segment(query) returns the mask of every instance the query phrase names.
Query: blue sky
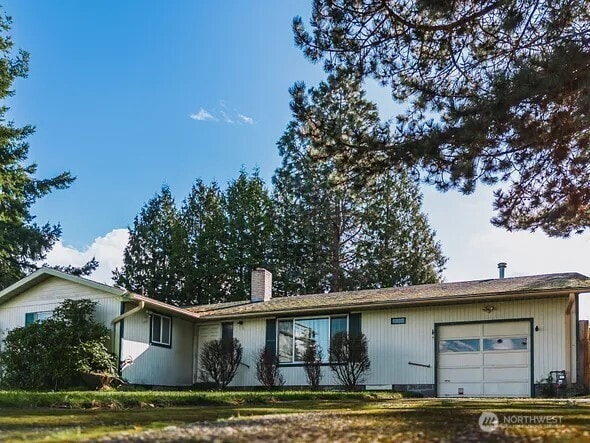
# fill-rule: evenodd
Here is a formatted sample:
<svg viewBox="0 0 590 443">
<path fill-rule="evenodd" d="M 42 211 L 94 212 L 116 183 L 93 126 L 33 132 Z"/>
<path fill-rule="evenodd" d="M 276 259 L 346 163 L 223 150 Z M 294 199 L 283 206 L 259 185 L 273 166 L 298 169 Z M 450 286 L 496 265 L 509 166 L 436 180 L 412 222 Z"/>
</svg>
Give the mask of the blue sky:
<svg viewBox="0 0 590 443">
<path fill-rule="evenodd" d="M 6 1 L 5 10 L 14 18 L 13 35 L 16 45 L 31 52 L 30 78 L 18 82 L 11 115 L 19 122 L 36 124 L 37 132 L 31 139 L 30 157 L 39 163 L 40 173 L 47 175 L 68 168 L 79 178 L 69 191 L 54 194 L 38 203 L 35 210 L 41 220 L 61 221 L 65 240 L 80 248 L 110 227 L 128 225 L 143 203 L 166 181 L 176 195 L 185 195 L 196 177 L 224 182 L 236 175 L 242 165 L 248 168 L 259 166 L 263 177 L 269 178 L 279 162 L 275 144 L 290 118 L 288 88 L 296 80 L 320 81 L 321 69 L 308 63 L 294 46 L 290 26 L 293 16 L 309 6 L 300 1 L 267 2 L 173 1 L 82 2 L 78 1 Z M 202 109 L 220 121 L 194 121 Z"/>
<path fill-rule="evenodd" d="M 64 237 L 48 257 L 50 264 L 79 264 L 96 254 L 102 265 L 94 278 L 108 282 L 112 268 L 120 264 L 127 228 L 144 203 L 166 182 L 181 200 L 197 177 L 222 183 L 236 176 L 241 167 L 258 168 L 267 182 L 280 161 L 275 145 L 290 119 L 288 88 L 298 79 L 315 86 L 324 76 L 320 66 L 310 64 L 293 44 L 291 24 L 294 15 L 308 16 L 312 0 L 252 1 L 88 1 L 4 0 L 4 9 L 14 20 L 12 33 L 16 46 L 31 52 L 30 78 L 17 81 L 10 115 L 18 124 L 33 123 L 38 130 L 31 140 L 30 159 L 38 162 L 41 177 L 68 169 L 79 178 L 69 190 L 57 192 L 39 201 L 33 209 L 39 221 L 61 222 Z M 445 277 L 449 281 L 496 277 L 498 261 L 508 261 L 507 276 L 554 272 L 575 271 L 590 275 L 590 236 L 586 234 L 565 240 L 548 238 L 541 233 L 509 233 L 490 226 L 492 189 L 481 186 L 475 194 L 466 197 L 454 192 L 443 194 L 424 187 L 424 207 L 449 259 Z M 390 118 L 400 107 L 391 101 L 389 92 L 369 83 L 369 96 L 377 102 L 384 118 Z"/>
</svg>

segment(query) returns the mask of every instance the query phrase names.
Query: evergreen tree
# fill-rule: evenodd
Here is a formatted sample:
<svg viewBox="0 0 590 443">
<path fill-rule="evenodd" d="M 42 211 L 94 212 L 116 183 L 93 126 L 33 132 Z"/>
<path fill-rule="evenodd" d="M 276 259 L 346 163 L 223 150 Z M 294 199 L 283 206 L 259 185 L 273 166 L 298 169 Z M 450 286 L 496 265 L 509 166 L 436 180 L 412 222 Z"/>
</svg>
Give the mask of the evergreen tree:
<svg viewBox="0 0 590 443">
<path fill-rule="evenodd" d="M 223 196 L 216 182 L 207 186 L 199 178 L 193 186 L 191 191 L 184 203 L 180 214 L 181 238 L 182 243 L 179 249 L 180 262 L 183 285 L 182 291 L 183 297 L 183 304 L 189 305 L 200 304 L 206 304 L 225 301 L 226 295 L 225 282 L 227 278 L 225 261 L 226 257 L 227 242 L 225 230 L 225 219 L 223 209 Z"/>
<path fill-rule="evenodd" d="M 158 300 L 177 305 L 182 304 L 180 272 L 181 267 L 178 252 L 179 248 L 184 247 L 178 221 L 178 214 L 173 196 L 167 186 L 162 186 L 161 191 L 146 203 L 139 215 L 135 217 L 133 228 L 129 228 L 129 241 L 124 251 L 124 263 L 122 268 L 114 271 L 114 279 L 116 284 L 131 291 L 151 297 Z"/>
<path fill-rule="evenodd" d="M 362 144 L 378 133 L 386 133 L 387 128 L 380 123 L 376 106 L 365 99 L 359 82 L 351 77 L 332 77 L 317 89 L 305 90 L 304 84 L 297 84 L 292 88 L 294 119 L 277 145 L 283 160 L 273 179 L 277 229 L 274 244 L 275 262 L 274 266 L 276 291 L 283 295 L 317 292 L 330 292 L 354 289 L 438 282 L 446 261 L 425 216 L 421 212 L 421 196 L 417 187 L 403 170 L 380 175 L 363 187 L 355 187 L 348 171 L 338 170 L 333 159 L 321 157 L 322 147 L 343 140 L 355 144 Z M 317 129 L 317 121 L 338 135 L 338 139 L 326 137 L 319 140 L 313 135 Z"/>
<path fill-rule="evenodd" d="M 590 126 L 590 12 L 587 0 L 476 0 L 463 0 L 448 2 L 397 0 L 314 0 L 311 32 L 307 32 L 300 17 L 294 19 L 295 41 L 311 61 L 323 60 L 327 73 L 349 72 L 363 79 L 371 77 L 391 89 L 393 99 L 407 104 L 407 111 L 398 117 L 390 137 L 375 137 L 371 143 L 354 144 L 319 124 L 311 135 L 319 139 L 332 138 L 338 142 L 321 145 L 322 154 L 334 157 L 344 169 L 353 169 L 361 181 L 400 165 L 421 168 L 427 181 L 443 191 L 454 187 L 465 193 L 472 193 L 478 181 L 492 185 L 505 182 L 495 193 L 494 208 L 498 211 L 491 223 L 509 230 L 541 229 L 551 236 L 564 236 L 587 229 L 590 225 L 590 139 L 587 131 Z"/>
<path fill-rule="evenodd" d="M 250 298 L 250 279 L 252 270 L 260 266 L 266 266 L 269 261 L 273 228 L 272 203 L 267 190 L 257 170 L 250 176 L 242 169 L 237 179 L 230 182 L 224 194 L 224 207 L 227 244 L 225 248 L 226 283 L 228 294 L 228 300 L 243 300 Z"/>
<path fill-rule="evenodd" d="M 358 288 L 374 288 L 433 283 L 440 281 L 447 260 L 442 254 L 440 245 L 435 239 L 435 233 L 429 225 L 427 217 L 421 210 L 422 196 L 417 185 L 404 173 L 390 172 L 377 178 L 376 182 L 370 186 L 364 209 L 361 216 L 363 223 L 361 234 L 355 245 L 355 268 L 352 279 Z"/>
<path fill-rule="evenodd" d="M 81 277 L 86 277 L 91 275 L 99 266 L 99 262 L 93 257 L 92 259 L 80 267 L 69 265 L 64 266 L 58 265 L 51 266 L 53 269 L 76 276 Z M 48 266 L 46 263 L 42 266 Z"/>
<path fill-rule="evenodd" d="M 8 107 L 5 103 L 14 93 L 12 86 L 15 79 L 27 77 L 29 54 L 21 50 L 14 55 L 12 38 L 8 35 L 11 25 L 11 18 L 0 14 L 0 100 L 4 103 L 0 105 L 0 289 L 4 288 L 21 278 L 28 272 L 37 269 L 37 263 L 45 258 L 46 254 L 62 234 L 59 225 L 46 224 L 41 226 L 34 222 L 34 216 L 29 212 L 36 200 L 48 194 L 54 190 L 67 188 L 74 180 L 68 171 L 48 179 L 39 179 L 35 177 L 37 166 L 34 162 L 27 164 L 29 145 L 26 139 L 34 133 L 34 127 L 29 125 L 19 127 L 7 119 Z"/>
</svg>

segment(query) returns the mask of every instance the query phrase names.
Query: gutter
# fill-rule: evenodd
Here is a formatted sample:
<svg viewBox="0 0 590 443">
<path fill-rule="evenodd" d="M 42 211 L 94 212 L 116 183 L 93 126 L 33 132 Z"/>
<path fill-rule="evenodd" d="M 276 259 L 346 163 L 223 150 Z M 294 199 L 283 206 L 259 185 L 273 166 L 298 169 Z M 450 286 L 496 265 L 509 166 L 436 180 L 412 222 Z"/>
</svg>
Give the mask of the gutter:
<svg viewBox="0 0 590 443">
<path fill-rule="evenodd" d="M 145 303 L 142 301 L 140 301 L 140 304 L 136 307 L 114 318 L 111 322 L 112 326 L 119 322 L 132 315 L 141 311 L 145 308 Z"/>
</svg>

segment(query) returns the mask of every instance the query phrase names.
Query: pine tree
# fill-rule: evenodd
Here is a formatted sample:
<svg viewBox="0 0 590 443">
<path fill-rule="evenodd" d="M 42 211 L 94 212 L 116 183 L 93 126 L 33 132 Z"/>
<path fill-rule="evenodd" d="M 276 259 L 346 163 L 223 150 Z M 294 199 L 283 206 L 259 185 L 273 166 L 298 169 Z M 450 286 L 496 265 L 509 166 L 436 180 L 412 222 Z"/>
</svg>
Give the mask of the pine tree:
<svg viewBox="0 0 590 443">
<path fill-rule="evenodd" d="M 227 244 L 225 250 L 225 261 L 227 281 L 228 300 L 241 300 L 248 299 L 250 295 L 250 276 L 253 269 L 260 266 L 268 266 L 273 228 L 272 203 L 270 197 L 262 179 L 261 179 L 257 170 L 250 176 L 242 169 L 237 179 L 230 182 L 224 194 L 224 207 Z"/>
<path fill-rule="evenodd" d="M 8 34 L 11 26 L 11 18 L 0 14 L 0 100 L 4 101 L 0 106 L 0 289 L 5 288 L 38 267 L 37 263 L 45 258 L 46 254 L 61 235 L 61 228 L 57 225 L 45 224 L 41 226 L 34 222 L 34 217 L 30 211 L 36 200 L 48 194 L 54 190 L 67 188 L 75 180 L 68 171 L 48 179 L 39 179 L 35 177 L 37 166 L 34 162 L 27 164 L 29 145 L 27 140 L 34 132 L 34 127 L 30 125 L 19 127 L 7 119 L 8 106 L 4 103 L 14 94 L 12 86 L 16 79 L 27 77 L 28 70 L 29 54 L 21 50 L 15 55 L 13 51 L 13 41 Z"/>
<path fill-rule="evenodd" d="M 380 123 L 375 105 L 366 100 L 359 82 L 353 78 L 335 77 L 330 79 L 331 84 L 322 84 L 320 88 L 307 91 L 302 83 L 292 88 L 294 119 L 277 145 L 283 160 L 273 179 L 276 220 L 274 251 L 275 286 L 278 294 L 287 295 L 439 282 L 446 260 L 421 209 L 421 196 L 417 187 L 403 170 L 378 176 L 363 187 L 355 187 L 348 172 L 337 169 L 333 159 L 321 157 L 321 147 L 344 139 L 351 143 L 364 143 L 377 133 L 385 132 L 386 128 Z M 325 137 L 318 141 L 313 135 L 317 128 L 316 121 L 331 129 L 329 133 L 338 133 L 338 139 Z"/>
<path fill-rule="evenodd" d="M 312 62 L 323 61 L 327 72 L 335 76 L 344 71 L 364 79 L 372 78 L 391 89 L 392 99 L 405 104 L 406 110 L 391 124 L 392 134 L 378 134 L 371 142 L 356 144 L 328 132 L 332 128 L 319 125 L 311 135 L 320 140 L 331 137 L 338 142 L 321 145 L 322 154 L 333 157 L 343 169 L 353 169 L 360 182 L 402 165 L 422 169 L 425 181 L 442 190 L 456 188 L 467 194 L 473 192 L 478 182 L 499 186 L 495 193 L 493 224 L 511 230 L 542 230 L 551 236 L 564 236 L 585 231 L 590 225 L 590 139 L 588 132 L 590 125 L 590 11 L 587 0 L 517 0 L 401 1 L 314 0 L 310 33 L 298 16 L 294 21 L 295 42 Z"/>
<path fill-rule="evenodd" d="M 441 246 L 435 239 L 435 233 L 429 225 L 427 217 L 422 211 L 422 196 L 416 183 L 405 173 L 390 173 L 378 177 L 375 183 L 370 186 L 362 216 L 362 231 L 355 245 L 355 268 L 352 279 L 358 288 L 374 288 L 433 283 L 440 281 L 446 260 L 441 251 Z"/>
<path fill-rule="evenodd" d="M 181 236 L 182 243 L 178 252 L 181 264 L 183 304 L 187 305 L 204 304 L 225 301 L 226 295 L 225 283 L 227 279 L 225 262 L 226 258 L 227 240 L 225 229 L 226 225 L 223 209 L 223 196 L 217 184 L 205 185 L 199 178 L 193 186 L 182 207 L 180 216 Z"/>
<path fill-rule="evenodd" d="M 114 279 L 117 285 L 134 292 L 148 296 L 158 300 L 177 305 L 182 304 L 180 270 L 179 256 L 177 252 L 183 245 L 178 219 L 178 214 L 172 194 L 167 186 L 162 186 L 160 193 L 156 195 L 145 204 L 139 215 L 135 217 L 133 228 L 129 228 L 129 242 L 124 251 L 124 263 L 122 268 L 114 271 Z"/>
</svg>

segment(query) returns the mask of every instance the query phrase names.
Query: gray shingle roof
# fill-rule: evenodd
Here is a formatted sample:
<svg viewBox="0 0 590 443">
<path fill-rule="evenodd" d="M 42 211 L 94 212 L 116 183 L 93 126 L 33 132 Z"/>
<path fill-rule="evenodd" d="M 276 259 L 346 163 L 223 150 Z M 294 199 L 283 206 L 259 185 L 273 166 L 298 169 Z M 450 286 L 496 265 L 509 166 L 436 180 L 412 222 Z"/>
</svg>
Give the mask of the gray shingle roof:
<svg viewBox="0 0 590 443">
<path fill-rule="evenodd" d="M 186 308 L 201 318 L 207 319 L 249 316 L 261 316 L 284 312 L 311 311 L 365 308 L 375 305 L 407 305 L 416 302 L 454 302 L 471 297 L 505 297 L 523 295 L 540 295 L 557 292 L 590 292 L 590 278 L 578 273 L 561 273 L 509 278 L 433 284 L 321 294 L 274 298 L 269 301 L 253 303 L 249 301 L 224 303 Z"/>
</svg>

